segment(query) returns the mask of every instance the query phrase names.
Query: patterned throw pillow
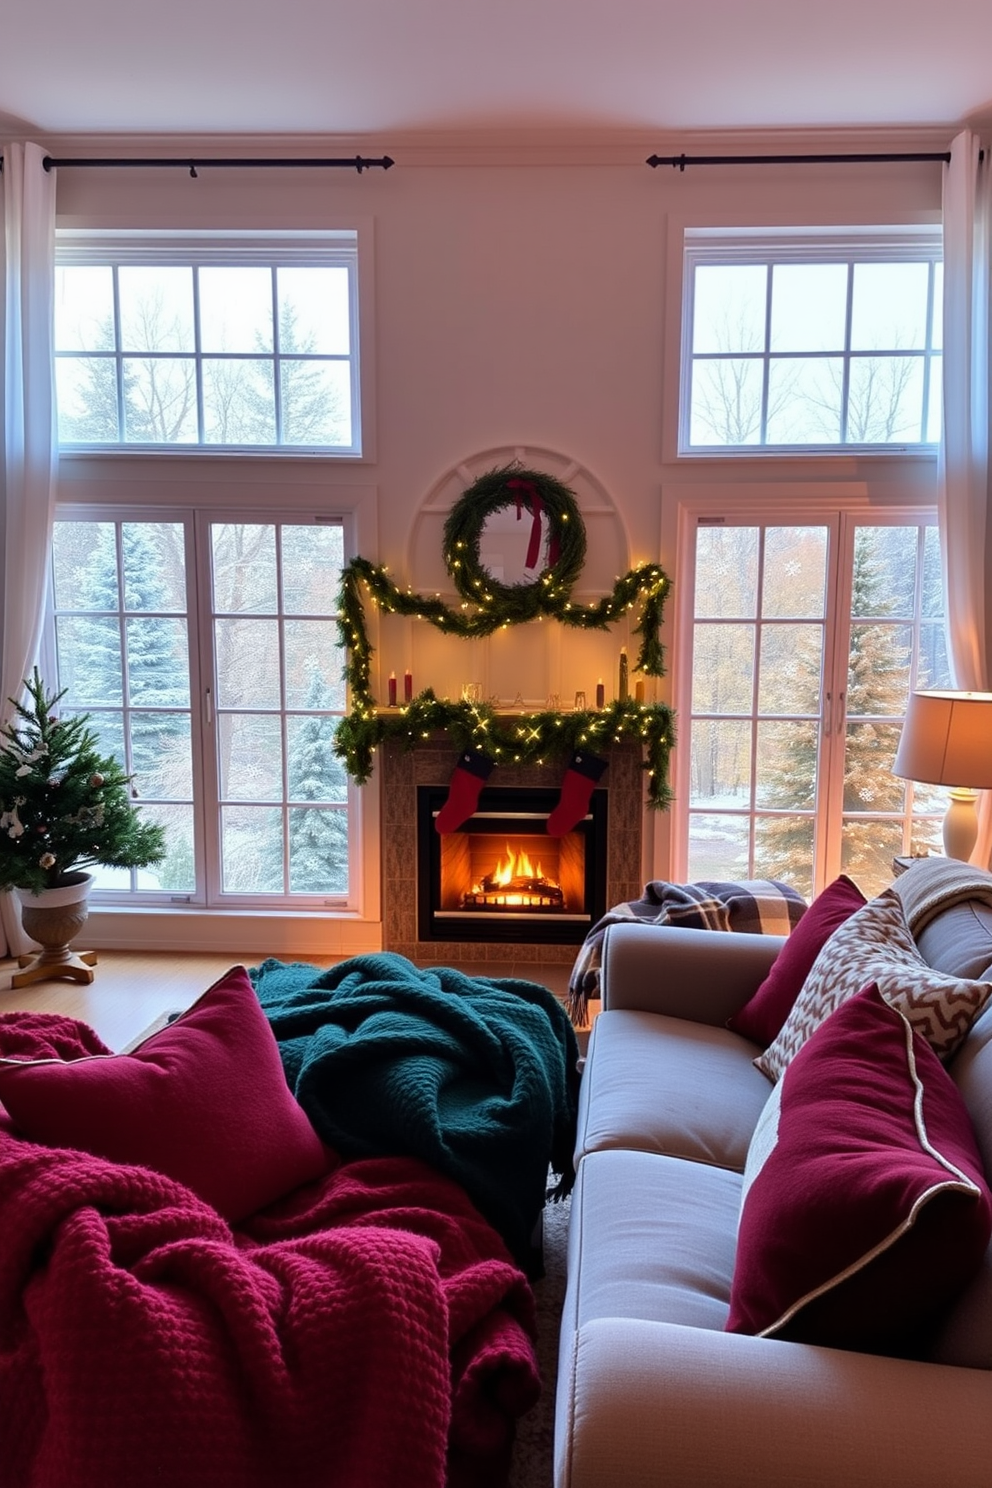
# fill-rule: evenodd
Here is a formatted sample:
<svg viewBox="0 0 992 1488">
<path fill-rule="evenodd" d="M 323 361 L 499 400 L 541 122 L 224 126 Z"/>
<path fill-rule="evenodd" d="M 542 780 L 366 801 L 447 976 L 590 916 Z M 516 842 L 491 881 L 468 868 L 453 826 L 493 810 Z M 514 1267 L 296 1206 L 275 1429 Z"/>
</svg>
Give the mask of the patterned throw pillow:
<svg viewBox="0 0 992 1488">
<path fill-rule="evenodd" d="M 874 981 L 884 998 L 901 1011 L 942 1060 L 954 1053 L 992 994 L 992 983 L 960 979 L 931 969 L 921 955 L 908 927 L 900 898 L 890 887 L 847 919 L 824 944 L 783 1027 L 773 1043 L 753 1063 L 774 1082 L 778 1080 L 808 1038 L 839 1005 Z"/>
<path fill-rule="evenodd" d="M 967 1109 L 955 1085 L 923 1038 L 913 1032 L 904 1016 L 871 986 L 847 1001 L 814 1033 L 775 1087 L 756 1128 L 747 1159 L 727 1330 L 846 1348 L 913 1351 L 925 1344 L 925 1333 L 980 1268 L 992 1228 L 992 1201 Z"/>
</svg>

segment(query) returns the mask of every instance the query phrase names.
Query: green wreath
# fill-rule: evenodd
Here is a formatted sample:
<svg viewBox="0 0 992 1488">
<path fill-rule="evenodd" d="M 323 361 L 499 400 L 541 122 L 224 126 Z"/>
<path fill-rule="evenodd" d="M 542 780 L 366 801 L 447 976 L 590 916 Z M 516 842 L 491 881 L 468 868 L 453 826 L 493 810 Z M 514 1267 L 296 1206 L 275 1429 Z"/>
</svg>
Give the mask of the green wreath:
<svg viewBox="0 0 992 1488">
<path fill-rule="evenodd" d="M 549 475 L 514 463 L 484 473 L 456 502 L 445 522 L 442 551 L 445 565 L 462 599 L 484 608 L 495 605 L 501 616 L 501 623 L 521 623 L 543 612 L 553 614 L 563 606 L 582 568 L 586 552 L 586 531 L 572 490 Z M 546 517 L 549 527 L 548 564 L 531 584 L 508 585 L 496 580 L 481 564 L 480 541 L 488 517 L 513 506 L 530 515 L 533 525 L 528 560 L 533 570 L 538 557 L 542 518 Z"/>
</svg>

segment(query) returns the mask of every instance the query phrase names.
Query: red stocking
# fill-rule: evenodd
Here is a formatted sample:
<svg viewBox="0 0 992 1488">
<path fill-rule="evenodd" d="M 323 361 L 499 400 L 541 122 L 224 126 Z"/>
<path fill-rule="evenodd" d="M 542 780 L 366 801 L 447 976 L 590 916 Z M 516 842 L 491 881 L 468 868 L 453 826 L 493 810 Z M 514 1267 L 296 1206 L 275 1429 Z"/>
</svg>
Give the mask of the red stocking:
<svg viewBox="0 0 992 1488">
<path fill-rule="evenodd" d="M 586 814 L 593 789 L 606 769 L 608 762 L 587 751 L 576 750 L 572 755 L 562 783 L 559 801 L 549 816 L 547 823 L 547 834 L 554 837 L 563 836 L 573 829 Z"/>
<path fill-rule="evenodd" d="M 455 831 L 474 813 L 482 787 L 493 769 L 495 761 L 480 750 L 464 750 L 461 755 L 450 782 L 448 796 L 435 821 L 436 831 L 443 835 Z"/>
</svg>

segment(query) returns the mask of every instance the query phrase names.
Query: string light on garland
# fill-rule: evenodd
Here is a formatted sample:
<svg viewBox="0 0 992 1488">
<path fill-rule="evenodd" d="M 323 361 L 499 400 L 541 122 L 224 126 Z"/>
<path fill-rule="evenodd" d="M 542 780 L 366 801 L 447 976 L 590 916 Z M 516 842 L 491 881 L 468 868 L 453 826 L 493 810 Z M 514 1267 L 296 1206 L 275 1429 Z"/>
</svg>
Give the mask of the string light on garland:
<svg viewBox="0 0 992 1488">
<path fill-rule="evenodd" d="M 456 611 L 437 594 L 426 596 L 398 588 L 385 567 L 357 557 L 342 569 L 337 620 L 340 641 L 347 654 L 344 676 L 350 688 L 352 709 L 338 727 L 334 751 L 359 785 L 370 779 L 375 748 L 386 739 L 425 740 L 433 732 L 445 732 L 459 748 L 483 748 L 498 759 L 504 750 L 526 764 L 572 751 L 578 743 L 601 742 L 610 732 L 616 742 L 636 738 L 645 746 L 649 805 L 661 809 L 669 804 L 668 763 L 674 736 L 674 715 L 668 705 L 618 701 L 598 711 L 540 711 L 503 721 L 489 705 L 441 700 L 428 688 L 398 713 L 379 714 L 370 686 L 372 649 L 365 621 L 365 598 L 383 613 L 429 622 L 443 633 L 467 639 L 481 638 L 505 627 L 549 616 L 572 628 L 608 629 L 639 604 L 641 614 L 633 632 L 641 638 L 634 669 L 652 677 L 664 675 L 664 654 L 659 635 L 670 582 L 659 564 L 645 563 L 616 579 L 612 593 L 589 606 L 572 603 L 570 595 L 586 554 L 585 531 L 573 492 L 549 475 L 514 464 L 488 472 L 461 496 L 444 524 L 443 559 L 462 602 Z M 504 585 L 482 568 L 479 545 L 487 517 L 512 505 L 529 514 L 533 523 L 529 562 L 547 539 L 547 565 L 531 584 Z"/>
</svg>

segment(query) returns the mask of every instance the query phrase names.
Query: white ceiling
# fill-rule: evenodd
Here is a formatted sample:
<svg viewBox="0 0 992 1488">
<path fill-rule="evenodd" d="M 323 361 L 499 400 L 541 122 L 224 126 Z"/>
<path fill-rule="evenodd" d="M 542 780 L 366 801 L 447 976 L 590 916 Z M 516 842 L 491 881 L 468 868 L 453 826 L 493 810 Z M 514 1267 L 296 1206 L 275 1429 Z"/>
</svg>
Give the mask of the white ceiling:
<svg viewBox="0 0 992 1488">
<path fill-rule="evenodd" d="M 992 0 L 835 0 L 829 4 L 791 0 L 551 0 L 213 0 L 5 0 L 0 46 L 0 130 L 8 134 L 124 133 L 239 134 L 378 134 L 457 129 L 552 128 L 682 130 L 948 125 L 988 112 L 992 104 Z"/>
</svg>

